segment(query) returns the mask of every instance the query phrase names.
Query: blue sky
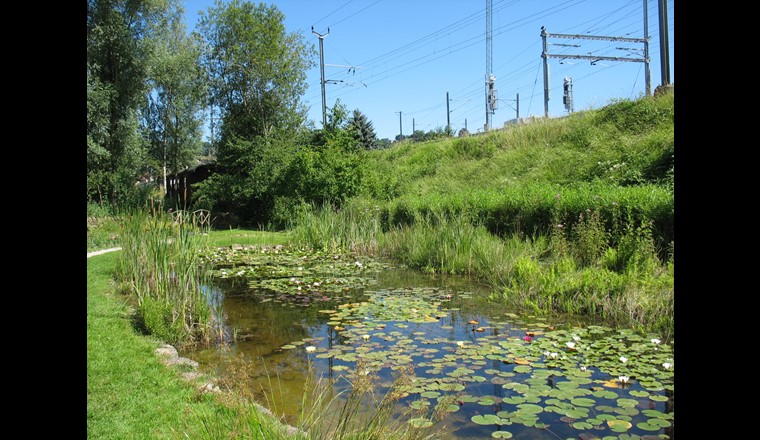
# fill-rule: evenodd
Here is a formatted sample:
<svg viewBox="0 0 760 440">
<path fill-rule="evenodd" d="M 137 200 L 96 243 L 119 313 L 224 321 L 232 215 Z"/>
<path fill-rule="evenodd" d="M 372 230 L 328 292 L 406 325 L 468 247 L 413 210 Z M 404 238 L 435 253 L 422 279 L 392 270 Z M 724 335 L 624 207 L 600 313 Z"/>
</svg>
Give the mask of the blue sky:
<svg viewBox="0 0 760 440">
<path fill-rule="evenodd" d="M 447 125 L 446 93 L 449 97 L 449 120 L 455 132 L 465 127 L 471 132 L 482 131 L 486 120 L 486 0 L 284 0 L 268 2 L 284 13 L 287 32 L 299 32 L 317 49 L 316 66 L 307 72 L 308 90 L 302 99 L 310 107 L 309 118 L 317 128 L 322 127 L 322 100 L 318 50 L 320 41 L 310 28 L 323 35 L 324 52 L 326 105 L 329 110 L 339 98 L 349 111 L 359 109 L 372 122 L 378 138 L 394 139 L 402 129 L 404 135 L 410 135 L 413 129 L 427 132 Z M 516 117 L 519 97 L 519 117 L 545 116 L 541 26 L 550 34 L 582 35 L 644 39 L 644 3 L 647 8 L 651 92 L 662 83 L 659 0 L 492 0 L 492 70 L 498 95 L 498 107 L 491 117 L 491 128 L 498 128 Z M 564 77 L 572 78 L 575 112 L 601 107 L 616 99 L 636 99 L 645 93 L 646 63 L 640 62 L 576 59 L 549 58 L 549 117 L 560 117 L 568 114 L 562 100 Z M 644 59 L 644 43 L 551 37 L 547 39 L 548 54 L 588 55 L 621 58 Z M 666 0 L 667 6 L 670 84 L 674 84 L 674 0 Z M 188 29 L 194 29 L 198 11 L 207 9 L 214 0 L 185 0 Z"/>
</svg>

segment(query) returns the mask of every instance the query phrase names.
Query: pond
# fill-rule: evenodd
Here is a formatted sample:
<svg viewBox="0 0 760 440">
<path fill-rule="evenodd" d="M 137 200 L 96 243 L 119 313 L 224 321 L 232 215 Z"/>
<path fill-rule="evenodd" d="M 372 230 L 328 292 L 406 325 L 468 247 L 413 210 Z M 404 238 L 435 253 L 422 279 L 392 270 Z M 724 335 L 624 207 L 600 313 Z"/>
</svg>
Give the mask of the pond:
<svg viewBox="0 0 760 440">
<path fill-rule="evenodd" d="M 490 290 L 463 277 L 427 275 L 364 257 L 286 251 L 282 248 L 255 248 L 244 250 L 219 250 L 213 257 L 215 278 L 209 292 L 230 338 L 228 343 L 183 354 L 198 361 L 202 369 L 220 378 L 222 383 L 248 395 L 294 426 L 314 402 L 330 400 L 330 409 L 322 409 L 320 422 L 334 424 L 342 404 L 362 390 L 360 411 L 378 411 L 378 401 L 391 402 L 392 419 L 415 429 L 443 429 L 440 439 L 513 438 L 548 439 L 566 438 L 599 439 L 674 438 L 674 366 L 672 341 L 661 341 L 656 334 L 641 336 L 630 330 L 616 330 L 568 316 L 543 317 L 520 315 L 489 298 Z"/>
</svg>

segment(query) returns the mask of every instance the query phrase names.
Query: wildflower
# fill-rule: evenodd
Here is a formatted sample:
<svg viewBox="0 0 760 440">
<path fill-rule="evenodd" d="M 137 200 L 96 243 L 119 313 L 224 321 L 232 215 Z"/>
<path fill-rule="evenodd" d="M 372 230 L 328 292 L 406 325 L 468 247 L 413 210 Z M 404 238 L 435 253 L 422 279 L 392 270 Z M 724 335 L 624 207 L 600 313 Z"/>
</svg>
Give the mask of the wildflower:
<svg viewBox="0 0 760 440">
<path fill-rule="evenodd" d="M 661 343 L 661 340 L 656 338 L 652 338 L 654 339 L 651 339 L 651 342 L 656 345 Z"/>
<path fill-rule="evenodd" d="M 666 370 L 671 369 L 669 368 L 673 365 L 672 364 L 668 362 L 664 362 L 662 365 Z"/>
<path fill-rule="evenodd" d="M 629 379 L 629 377 L 625 376 L 619 376 L 618 378 L 621 383 L 624 384 L 628 383 Z"/>
<path fill-rule="evenodd" d="M 315 346 L 308 346 L 306 347 L 305 348 L 306 352 L 313 352 L 317 349 L 316 348 Z"/>
<path fill-rule="evenodd" d="M 566 345 L 569 349 L 574 349 L 575 347 L 575 343 L 570 341 L 571 342 L 567 342 Z"/>
<path fill-rule="evenodd" d="M 626 363 L 628 360 L 629 359 L 623 356 L 622 356 L 619 358 L 622 363 Z"/>
</svg>

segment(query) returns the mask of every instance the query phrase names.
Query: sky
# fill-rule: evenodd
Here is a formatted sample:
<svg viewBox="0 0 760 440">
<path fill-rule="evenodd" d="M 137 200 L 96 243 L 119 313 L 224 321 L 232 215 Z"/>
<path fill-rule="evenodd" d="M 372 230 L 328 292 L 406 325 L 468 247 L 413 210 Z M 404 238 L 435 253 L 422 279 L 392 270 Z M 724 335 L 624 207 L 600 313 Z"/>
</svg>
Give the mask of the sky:
<svg viewBox="0 0 760 440">
<path fill-rule="evenodd" d="M 326 108 L 331 109 L 338 100 L 350 111 L 357 109 L 372 122 L 377 138 L 394 140 L 401 132 L 407 137 L 414 130 L 430 131 L 445 128 L 448 122 L 456 134 L 464 127 L 471 133 L 482 132 L 486 121 L 486 73 L 493 75 L 497 107 L 489 116 L 491 129 L 500 128 L 517 117 L 545 117 L 544 69 L 542 27 L 548 32 L 546 53 L 550 55 L 595 56 L 615 58 L 596 60 L 551 56 L 547 58 L 549 85 L 548 116 L 552 118 L 570 114 L 563 103 L 563 90 L 566 77 L 572 84 L 573 112 L 603 107 L 616 100 L 640 98 L 646 91 L 646 63 L 641 61 L 645 56 L 645 34 L 645 4 L 647 16 L 650 90 L 652 94 L 666 74 L 670 84 L 674 84 L 674 0 L 491 0 L 491 71 L 487 72 L 487 0 L 283 0 L 263 2 L 277 7 L 285 16 L 284 23 L 288 33 L 298 33 L 315 48 L 315 66 L 307 72 L 308 89 L 301 100 L 309 107 L 308 118 L 316 128 L 322 128 L 322 81 L 319 58 L 319 37 L 311 30 L 322 35 Z M 188 32 L 194 29 L 199 12 L 213 5 L 215 0 L 184 0 Z M 661 1 L 667 8 L 667 62 L 662 64 L 659 9 Z M 616 41 L 580 37 L 617 37 Z"/>
</svg>

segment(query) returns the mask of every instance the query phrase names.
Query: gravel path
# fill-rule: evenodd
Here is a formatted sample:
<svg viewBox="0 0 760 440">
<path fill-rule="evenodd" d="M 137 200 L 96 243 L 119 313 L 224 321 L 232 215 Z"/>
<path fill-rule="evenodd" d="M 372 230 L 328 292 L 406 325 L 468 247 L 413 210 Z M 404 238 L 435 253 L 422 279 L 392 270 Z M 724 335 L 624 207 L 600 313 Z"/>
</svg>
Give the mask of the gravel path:
<svg viewBox="0 0 760 440">
<path fill-rule="evenodd" d="M 93 256 L 98 255 L 109 252 L 121 250 L 121 247 L 115 247 L 113 248 L 105 249 L 97 251 L 87 253 L 87 258 L 89 258 Z"/>
</svg>

